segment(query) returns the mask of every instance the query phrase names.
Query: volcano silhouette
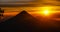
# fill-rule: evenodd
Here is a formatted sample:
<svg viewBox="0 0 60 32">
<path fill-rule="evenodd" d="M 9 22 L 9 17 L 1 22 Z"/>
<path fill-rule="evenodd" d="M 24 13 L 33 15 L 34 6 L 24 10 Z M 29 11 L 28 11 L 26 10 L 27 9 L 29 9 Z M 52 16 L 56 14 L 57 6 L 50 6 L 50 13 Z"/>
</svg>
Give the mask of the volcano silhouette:
<svg viewBox="0 0 60 32">
<path fill-rule="evenodd" d="M 0 30 L 3 31 L 13 32 L 11 31 L 16 32 L 16 31 L 19 32 L 30 32 L 35 31 L 36 27 L 38 24 L 37 20 L 38 22 L 38 20 L 31 15 L 25 11 L 22 11 L 22 12 L 15 16 L 11 18 L 0 24 Z"/>
</svg>

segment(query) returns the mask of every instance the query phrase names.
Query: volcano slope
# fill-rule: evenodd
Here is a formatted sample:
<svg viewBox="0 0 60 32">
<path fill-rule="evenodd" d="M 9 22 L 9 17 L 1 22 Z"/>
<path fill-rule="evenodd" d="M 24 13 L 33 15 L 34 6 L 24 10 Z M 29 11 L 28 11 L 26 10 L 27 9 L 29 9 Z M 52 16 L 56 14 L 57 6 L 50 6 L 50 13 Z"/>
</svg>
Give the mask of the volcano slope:
<svg viewBox="0 0 60 32">
<path fill-rule="evenodd" d="M 30 32 L 37 31 L 38 27 L 38 22 L 39 24 L 38 20 L 31 15 L 25 11 L 22 11 L 22 12 L 15 16 L 1 23 L 0 24 L 0 30 L 2 31 L 15 32 Z"/>
</svg>

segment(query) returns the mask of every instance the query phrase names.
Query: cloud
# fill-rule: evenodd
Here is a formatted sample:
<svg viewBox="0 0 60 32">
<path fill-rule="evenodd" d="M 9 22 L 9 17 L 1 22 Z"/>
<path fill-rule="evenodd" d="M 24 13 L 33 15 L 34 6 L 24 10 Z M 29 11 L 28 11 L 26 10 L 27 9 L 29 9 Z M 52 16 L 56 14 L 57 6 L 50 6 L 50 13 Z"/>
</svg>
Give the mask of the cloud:
<svg viewBox="0 0 60 32">
<path fill-rule="evenodd" d="M 0 0 L 0 2 L 5 2 L 3 3 L 8 2 L 31 2 L 36 0 Z"/>
<path fill-rule="evenodd" d="M 33 6 L 31 7 L 38 6 L 49 5 L 56 6 L 60 6 L 60 0 L 0 0 L 0 6 L 30 6 L 28 7 Z"/>
</svg>

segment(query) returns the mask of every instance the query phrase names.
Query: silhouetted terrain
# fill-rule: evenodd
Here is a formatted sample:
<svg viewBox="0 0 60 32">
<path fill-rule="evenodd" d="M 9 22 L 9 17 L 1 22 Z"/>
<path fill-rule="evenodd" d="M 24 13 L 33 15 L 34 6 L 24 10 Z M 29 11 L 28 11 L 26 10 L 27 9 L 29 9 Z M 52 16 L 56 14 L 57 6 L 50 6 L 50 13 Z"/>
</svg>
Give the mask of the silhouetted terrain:
<svg viewBox="0 0 60 32">
<path fill-rule="evenodd" d="M 0 30 L 3 32 L 60 32 L 60 21 L 50 20 L 52 19 L 47 19 L 46 17 L 44 18 L 40 17 L 40 16 L 36 18 L 31 15 L 25 11 L 22 11 L 22 12 L 15 16 L 1 23 L 0 24 Z M 38 18 L 38 19 L 37 20 L 37 18 Z"/>
<path fill-rule="evenodd" d="M 38 22 L 37 22 L 38 20 L 36 19 L 31 15 L 27 13 L 26 11 L 23 11 L 17 15 L 16 16 L 5 21 L 5 22 L 3 22 L 0 24 L 0 29 L 1 31 L 8 31 L 8 32 L 33 32 L 33 31 L 37 30 L 38 27 L 37 26 L 38 26 Z M 37 28 L 36 28 L 37 27 Z"/>
</svg>

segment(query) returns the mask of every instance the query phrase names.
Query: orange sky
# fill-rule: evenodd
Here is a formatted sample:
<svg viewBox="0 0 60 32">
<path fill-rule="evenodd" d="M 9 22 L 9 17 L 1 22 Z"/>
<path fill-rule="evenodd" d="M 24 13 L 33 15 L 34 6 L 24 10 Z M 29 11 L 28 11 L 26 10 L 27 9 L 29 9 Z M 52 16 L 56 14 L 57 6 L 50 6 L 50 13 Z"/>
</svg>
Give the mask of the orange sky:
<svg viewBox="0 0 60 32">
<path fill-rule="evenodd" d="M 41 8 L 43 8 L 44 11 L 45 8 L 43 7 L 49 7 L 46 9 L 49 9 L 51 7 L 52 11 L 60 11 L 60 6 L 41 6 L 41 7 L 1 7 L 4 11 L 5 12 L 4 15 L 15 15 L 22 11 L 22 10 L 26 10 L 27 12 L 31 12 L 37 14 L 34 12 L 38 12 L 42 11 Z"/>
<path fill-rule="evenodd" d="M 31 12 L 33 12 L 40 11 L 42 7 L 47 7 L 50 8 L 51 6 L 51 9 L 56 10 L 60 10 L 60 6 L 52 6 L 46 5 L 48 6 L 44 5 L 46 6 L 36 7 L 0 7 L 6 12 L 15 12 L 13 11 L 18 12 L 24 10 Z M 43 9 L 44 9 L 45 8 L 43 8 Z"/>
</svg>

